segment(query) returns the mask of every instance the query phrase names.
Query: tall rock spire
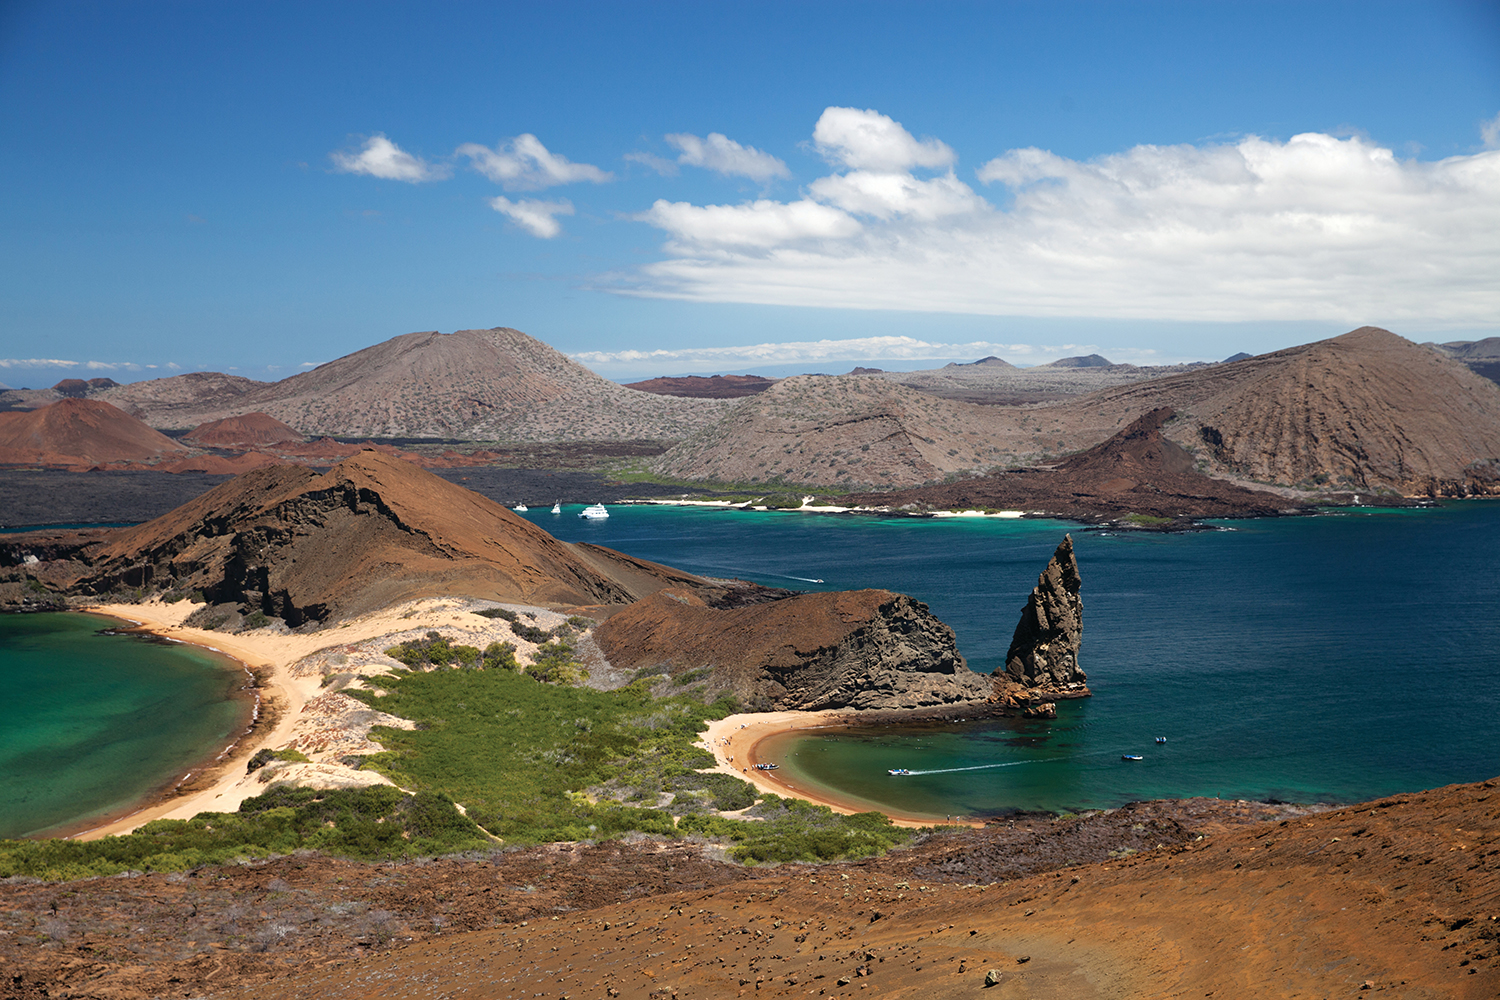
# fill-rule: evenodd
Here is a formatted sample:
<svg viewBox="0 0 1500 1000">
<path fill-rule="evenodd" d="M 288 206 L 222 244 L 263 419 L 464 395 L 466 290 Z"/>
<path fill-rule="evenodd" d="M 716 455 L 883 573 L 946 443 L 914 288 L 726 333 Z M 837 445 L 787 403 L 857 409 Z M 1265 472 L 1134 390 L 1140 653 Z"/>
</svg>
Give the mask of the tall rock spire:
<svg viewBox="0 0 1500 1000">
<path fill-rule="evenodd" d="M 1050 689 L 1059 694 L 1069 688 L 1080 689 L 1087 676 L 1078 664 L 1082 627 L 1082 603 L 1079 595 L 1081 579 L 1070 535 L 1066 535 L 1042 573 L 1025 606 L 1006 657 L 1004 672 L 1008 679 L 1030 688 Z"/>
</svg>

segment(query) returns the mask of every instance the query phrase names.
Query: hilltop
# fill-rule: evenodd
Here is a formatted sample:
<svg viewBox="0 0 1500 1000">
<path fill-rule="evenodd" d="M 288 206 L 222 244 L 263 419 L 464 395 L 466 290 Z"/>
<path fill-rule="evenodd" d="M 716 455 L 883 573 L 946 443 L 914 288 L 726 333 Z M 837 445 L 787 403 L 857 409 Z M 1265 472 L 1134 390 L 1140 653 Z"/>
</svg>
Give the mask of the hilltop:
<svg viewBox="0 0 1500 1000">
<path fill-rule="evenodd" d="M 202 376 L 187 390 L 180 381 L 191 376 L 137 383 L 106 392 L 105 397 L 157 427 L 184 428 L 253 411 L 263 412 L 308 436 L 504 441 L 590 441 L 675 440 L 717 417 L 728 404 L 715 400 L 685 399 L 635 391 L 601 378 L 556 350 L 514 329 L 496 328 L 451 333 L 421 332 L 398 336 L 281 381 L 220 393 L 211 391 Z"/>
<path fill-rule="evenodd" d="M 65 398 L 35 410 L 0 413 L 0 464 L 43 464 L 83 467 L 114 461 L 150 461 L 187 455 L 189 449 L 102 400 Z"/>
<path fill-rule="evenodd" d="M 426 596 L 451 594 L 552 606 L 625 605 L 665 585 L 714 590 L 699 578 L 595 546 L 565 544 L 494 502 L 399 459 L 367 450 L 321 474 L 303 466 L 275 465 L 247 472 L 155 520 L 89 540 L 49 569 L 49 582 L 72 593 L 107 594 L 121 586 L 178 592 L 201 591 L 211 603 L 238 605 L 241 611 L 279 617 L 293 627 L 309 622 L 326 622 Z"/>
</svg>

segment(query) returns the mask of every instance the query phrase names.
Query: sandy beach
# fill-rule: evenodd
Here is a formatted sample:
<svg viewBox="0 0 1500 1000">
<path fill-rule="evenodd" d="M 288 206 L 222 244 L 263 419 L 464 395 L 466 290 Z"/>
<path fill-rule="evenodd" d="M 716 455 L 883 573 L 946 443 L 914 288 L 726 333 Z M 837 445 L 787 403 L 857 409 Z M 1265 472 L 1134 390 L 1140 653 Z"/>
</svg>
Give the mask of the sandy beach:
<svg viewBox="0 0 1500 1000">
<path fill-rule="evenodd" d="M 380 751 L 365 736 L 371 724 L 368 708 L 327 681 L 382 673 L 395 663 L 382 655 L 381 649 L 440 627 L 453 641 L 484 647 L 491 641 L 508 641 L 516 645 L 518 658 L 527 663 L 536 645 L 514 637 L 505 622 L 473 613 L 480 603 L 462 599 L 433 598 L 403 603 L 307 635 L 263 630 L 232 635 L 184 626 L 183 622 L 198 606 L 188 602 L 92 605 L 81 609 L 135 623 L 141 629 L 163 637 L 212 649 L 241 663 L 260 679 L 260 721 L 223 758 L 207 767 L 196 769 L 162 798 L 75 835 L 81 840 L 126 833 L 157 818 L 186 819 L 205 811 L 234 811 L 246 799 L 263 793 L 271 776 L 326 787 L 346 787 L 389 782 L 373 771 L 352 769 L 336 762 L 345 755 Z M 246 761 L 261 748 L 297 750 L 310 758 L 312 763 L 278 763 L 247 774 Z M 540 626 L 548 629 L 563 621 L 564 616 L 544 609 L 505 605 L 533 616 Z M 381 714 L 373 723 L 410 728 L 409 722 Z M 347 724 L 353 715 L 366 717 L 356 729 Z"/>
<path fill-rule="evenodd" d="M 491 641 L 512 641 L 522 662 L 529 661 L 535 645 L 515 638 L 504 621 L 476 615 L 477 602 L 455 598 L 432 598 L 401 604 L 306 635 L 262 630 L 232 635 L 184 626 L 183 622 L 198 606 L 188 602 L 92 605 L 83 610 L 128 621 L 155 635 L 212 649 L 240 663 L 260 680 L 258 722 L 218 759 L 175 780 L 168 792 L 141 806 L 74 835 L 80 840 L 127 833 L 156 818 L 186 819 L 205 811 L 235 811 L 244 800 L 262 794 L 272 778 L 323 787 L 345 787 L 387 782 L 380 774 L 339 764 L 341 757 L 378 752 L 383 748 L 367 739 L 371 715 L 365 704 L 338 691 L 351 679 L 379 674 L 395 664 L 381 650 L 439 627 L 454 641 L 483 647 Z M 857 725 L 858 712 L 780 712 L 738 714 L 711 723 L 698 742 L 716 756 L 716 771 L 749 780 L 761 791 L 818 803 L 847 815 L 871 808 L 823 789 L 802 788 L 778 771 L 757 770 L 753 765 L 766 762 L 762 745 L 768 738 L 796 730 Z M 246 761 L 262 748 L 296 750 L 310 758 L 310 763 L 277 762 L 250 773 Z M 896 824 L 911 827 L 942 825 L 943 821 L 929 816 L 888 813 Z M 507 605 L 534 616 L 544 628 L 563 621 L 563 615 L 541 609 Z M 410 727 L 409 721 L 381 715 L 373 724 Z M 361 725 L 350 725 L 353 716 L 361 717 Z"/>
<path fill-rule="evenodd" d="M 778 770 L 757 770 L 754 765 L 771 762 L 760 748 L 772 737 L 797 730 L 839 728 L 860 724 L 859 713 L 835 711 L 819 712 L 780 711 L 734 715 L 712 722 L 700 738 L 699 744 L 714 753 L 718 764 L 711 771 L 732 775 L 751 782 L 759 791 L 821 804 L 845 815 L 871 811 L 869 805 L 842 798 L 825 789 L 811 789 L 795 784 Z M 932 817 L 883 810 L 895 825 L 913 828 L 948 825 L 983 827 L 981 821 L 949 822 Z"/>
</svg>

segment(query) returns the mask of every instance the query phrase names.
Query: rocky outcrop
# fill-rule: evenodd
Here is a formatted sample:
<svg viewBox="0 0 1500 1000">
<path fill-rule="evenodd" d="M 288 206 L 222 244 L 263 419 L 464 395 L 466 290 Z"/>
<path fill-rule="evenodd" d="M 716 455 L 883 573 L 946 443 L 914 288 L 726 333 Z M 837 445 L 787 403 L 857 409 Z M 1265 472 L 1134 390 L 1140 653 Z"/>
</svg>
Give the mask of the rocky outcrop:
<svg viewBox="0 0 1500 1000">
<path fill-rule="evenodd" d="M 927 606 L 907 596 L 883 590 L 806 594 L 754 606 L 730 609 L 714 608 L 695 594 L 667 588 L 623 610 L 600 625 L 593 637 L 613 666 L 637 670 L 658 669 L 678 677 L 692 670 L 708 669 L 710 690 L 729 690 L 752 710 L 911 709 L 984 704 L 991 694 L 991 682 L 968 669 L 951 629 L 931 614 Z"/>
<path fill-rule="evenodd" d="M 1087 696 L 1086 676 L 1078 661 L 1082 630 L 1081 579 L 1070 534 L 1059 545 L 1030 595 L 1014 634 L 1003 671 L 996 671 L 996 686 L 1003 699 L 1028 706 L 1028 714 L 1050 718 L 1046 704 L 1054 698 Z"/>
</svg>

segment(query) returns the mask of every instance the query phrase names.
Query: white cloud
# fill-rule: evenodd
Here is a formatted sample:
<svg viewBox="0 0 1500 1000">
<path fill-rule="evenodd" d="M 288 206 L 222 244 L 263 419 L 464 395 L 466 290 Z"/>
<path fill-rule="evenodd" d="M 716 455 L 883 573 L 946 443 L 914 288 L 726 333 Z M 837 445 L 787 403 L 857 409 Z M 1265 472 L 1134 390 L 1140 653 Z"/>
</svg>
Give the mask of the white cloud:
<svg viewBox="0 0 1500 1000">
<path fill-rule="evenodd" d="M 469 158 L 473 167 L 491 180 L 502 185 L 507 190 L 530 190 L 585 181 L 600 183 L 611 181 L 613 175 L 593 165 L 572 162 L 562 155 L 551 153 L 534 135 L 526 133 L 499 144 L 493 149 L 477 143 L 469 143 L 459 146 L 455 155 Z"/>
<path fill-rule="evenodd" d="M 819 151 L 832 162 L 855 170 L 904 171 L 916 167 L 938 168 L 950 166 L 956 160 L 955 151 L 937 139 L 916 140 L 901 124 L 875 111 L 830 106 L 823 113 L 814 127 L 813 140 Z"/>
<path fill-rule="evenodd" d="M 0 359 L 0 368 L 80 367 L 80 363 L 72 360 L 52 359 Z"/>
<path fill-rule="evenodd" d="M 366 141 L 362 150 L 358 154 L 343 152 L 330 154 L 336 169 L 341 172 L 367 175 L 379 178 L 415 183 L 443 179 L 450 175 L 447 166 L 431 164 L 402 150 L 383 134 L 377 133 Z"/>
<path fill-rule="evenodd" d="M 784 162 L 768 153 L 752 147 L 744 146 L 719 133 L 710 133 L 705 139 L 691 134 L 678 133 L 665 135 L 666 141 L 680 152 L 678 163 L 710 169 L 721 174 L 743 176 L 763 183 L 779 177 L 790 177 L 789 172 Z"/>
<path fill-rule="evenodd" d="M 1495 117 L 1481 123 L 1481 136 L 1486 149 L 1495 149 L 1500 148 L 1500 112 Z"/>
<path fill-rule="evenodd" d="M 679 173 L 678 164 L 674 161 L 663 158 L 650 153 L 638 151 L 624 154 L 623 158 L 627 161 L 639 163 L 651 169 L 662 176 L 675 176 Z"/>
<path fill-rule="evenodd" d="M 574 354 L 575 359 L 587 364 L 615 365 L 645 362 L 706 363 L 728 366 L 732 365 L 810 362 L 830 360 L 881 360 L 900 361 L 991 356 L 1019 357 L 1026 360 L 1049 359 L 1098 350 L 1094 345 L 1063 344 L 1059 345 L 1003 344 L 979 341 L 960 343 L 933 342 L 905 336 L 879 336 L 873 337 L 715 347 L 699 347 L 683 349 L 629 350 L 611 352 L 593 351 Z"/>
<path fill-rule="evenodd" d="M 495 210 L 507 216 L 531 234 L 543 239 L 556 237 L 563 230 L 554 216 L 561 215 L 574 215 L 575 209 L 571 202 L 565 199 L 553 202 L 525 199 L 514 202 L 502 196 L 497 196 L 488 202 Z"/>
<path fill-rule="evenodd" d="M 984 211 L 990 206 L 969 187 L 950 173 L 930 180 L 921 180 L 909 173 L 855 171 L 821 178 L 811 184 L 809 190 L 814 197 L 852 213 L 870 215 L 884 220 L 904 215 L 918 219 L 929 220 Z"/>
<path fill-rule="evenodd" d="M 681 247 L 712 248 L 735 247 L 746 249 L 784 246 L 812 239 L 840 239 L 855 235 L 861 228 L 859 223 L 845 212 L 804 199 L 789 204 L 763 199 L 736 206 L 695 206 L 685 202 L 656 201 L 651 209 L 636 217 L 670 233 Z"/>
<path fill-rule="evenodd" d="M 736 207 L 659 202 L 640 218 L 666 231 L 669 259 L 646 267 L 627 293 L 696 300 L 1007 315 L 1204 320 L 1285 320 L 1497 326 L 1500 301 L 1500 150 L 1430 162 L 1403 160 L 1367 138 L 1304 134 L 1282 141 L 1257 137 L 1200 146 L 1144 146 L 1082 162 L 1037 149 L 1014 149 L 981 166 L 977 178 L 994 189 L 998 208 L 950 174 L 923 180 L 907 168 L 951 164 L 954 153 L 936 140 L 920 142 L 882 114 L 831 108 L 819 120 L 814 139 L 850 170 L 817 179 L 795 203 L 764 200 Z"/>
</svg>

